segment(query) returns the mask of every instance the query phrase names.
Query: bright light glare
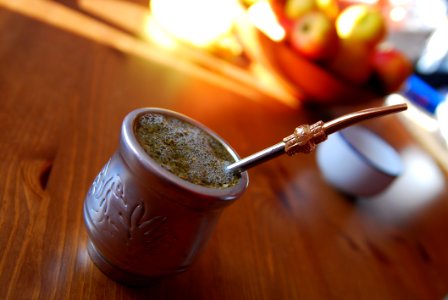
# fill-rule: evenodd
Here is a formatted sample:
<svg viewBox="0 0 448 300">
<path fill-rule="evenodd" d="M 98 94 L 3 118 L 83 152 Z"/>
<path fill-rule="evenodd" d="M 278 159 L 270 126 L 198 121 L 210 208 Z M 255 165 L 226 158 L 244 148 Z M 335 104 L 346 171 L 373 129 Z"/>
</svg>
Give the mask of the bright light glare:
<svg viewBox="0 0 448 300">
<path fill-rule="evenodd" d="M 178 45 L 172 36 L 165 32 L 154 19 L 154 17 L 150 16 L 145 20 L 144 31 L 144 36 L 149 38 L 152 41 L 158 45 L 166 49 L 176 49 Z"/>
<path fill-rule="evenodd" d="M 356 3 L 368 4 L 369 5 L 374 5 L 378 4 L 379 0 L 357 0 Z M 348 2 L 350 2 L 349 0 Z"/>
<path fill-rule="evenodd" d="M 440 104 L 438 106 L 435 113 L 436 113 L 437 118 L 440 123 L 440 132 L 446 144 L 447 148 L 448 148 L 448 97 L 446 97 L 444 101 Z"/>
<path fill-rule="evenodd" d="M 416 16 L 413 18 L 418 19 L 420 26 L 424 26 L 427 28 L 431 28 L 435 29 L 444 24 L 447 20 L 446 16 L 446 12 L 448 7 L 447 1 L 435 0 L 427 0 L 423 1 L 413 1 L 412 13 Z"/>
<path fill-rule="evenodd" d="M 341 13 L 341 17 L 338 17 L 336 21 L 336 27 L 338 34 L 341 38 L 346 39 L 350 34 L 353 28 L 353 24 L 357 24 L 363 13 L 364 8 L 361 6 L 352 6 L 342 14 Z"/>
<path fill-rule="evenodd" d="M 222 36 L 230 32 L 235 19 L 239 11 L 239 7 L 235 1 L 223 0 L 152 0 L 150 3 L 151 11 L 156 21 L 167 31 L 179 39 L 200 47 L 206 47 L 212 44 Z"/>
<path fill-rule="evenodd" d="M 248 17 L 252 24 L 261 31 L 274 41 L 280 41 L 284 39 L 285 35 L 285 31 L 281 25 L 279 24 L 273 11 L 270 5 L 267 1 L 259 1 L 252 5 L 248 10 Z"/>
<path fill-rule="evenodd" d="M 274 75 L 261 65 L 256 63 L 251 63 L 250 68 L 253 74 L 259 79 L 261 83 L 268 85 L 273 85 L 277 84 L 276 79 L 272 76 Z"/>
<path fill-rule="evenodd" d="M 389 1 L 391 6 L 401 6 L 409 4 L 409 0 L 391 0 Z"/>
<path fill-rule="evenodd" d="M 389 15 L 390 19 L 394 22 L 400 22 L 404 20 L 406 16 L 407 12 L 405 8 L 401 7 L 393 7 L 389 13 Z"/>
<path fill-rule="evenodd" d="M 268 85 L 262 84 L 251 74 L 222 60 L 216 59 L 207 55 L 200 55 L 200 65 L 194 63 L 201 51 L 186 51 L 185 47 L 180 48 L 179 54 L 184 57 L 180 59 L 173 59 L 173 55 L 167 51 L 163 51 L 138 38 L 137 38 L 84 13 L 77 11 L 55 1 L 32 1 L 0 0 L 0 8 L 31 18 L 90 40 L 117 50 L 131 56 L 136 56 L 146 60 L 157 63 L 192 77 L 201 79 L 223 88 L 234 92 L 252 100 L 258 101 L 261 93 L 272 97 L 293 108 L 297 108 L 298 104 L 297 97 L 276 85 Z M 112 0 L 110 1 L 101 1 L 102 6 L 128 3 L 123 1 Z M 112 23 L 122 27 L 133 22 L 122 22 L 118 19 L 124 14 L 116 14 L 118 20 Z M 96 15 L 97 10 L 88 10 L 90 14 Z M 135 13 L 126 14 L 126 18 L 131 15 L 135 19 Z M 109 12 L 115 12 L 118 10 L 114 9 Z M 101 15 L 102 20 L 106 15 Z M 124 7 L 120 5 L 121 10 Z"/>
<path fill-rule="evenodd" d="M 448 36 L 448 18 L 444 23 L 433 32 L 428 40 L 421 56 L 417 63 L 417 68 L 420 72 L 428 74 L 436 72 L 442 63 L 446 54 L 448 51 L 448 45 L 446 41 L 446 37 Z"/>
<path fill-rule="evenodd" d="M 85 242 L 82 242 L 78 249 L 77 256 L 77 266 L 78 266 L 82 267 L 82 271 L 83 271 L 88 267 L 91 262 L 90 263 L 90 258 L 87 250 L 87 246 Z"/>
</svg>

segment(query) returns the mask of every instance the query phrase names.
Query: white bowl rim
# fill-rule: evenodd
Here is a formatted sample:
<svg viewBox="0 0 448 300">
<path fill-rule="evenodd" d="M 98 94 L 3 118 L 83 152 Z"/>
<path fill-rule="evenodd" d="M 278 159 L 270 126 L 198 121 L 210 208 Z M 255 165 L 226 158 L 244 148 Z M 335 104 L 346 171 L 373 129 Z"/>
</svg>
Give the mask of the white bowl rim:
<svg viewBox="0 0 448 300">
<path fill-rule="evenodd" d="M 396 177 L 400 175 L 403 171 L 403 167 L 400 156 L 396 150 L 388 143 L 376 133 L 368 129 L 361 126 L 353 126 L 335 133 L 339 134 L 345 144 L 355 153 L 358 158 L 378 172 L 387 176 Z M 382 159 L 380 155 L 370 156 L 363 152 L 354 142 L 351 136 L 354 132 L 358 132 L 355 134 L 361 134 L 368 135 L 370 140 L 381 146 L 385 153 L 389 156 L 389 161 L 393 161 L 394 165 L 389 165 L 379 162 L 379 159 Z"/>
</svg>

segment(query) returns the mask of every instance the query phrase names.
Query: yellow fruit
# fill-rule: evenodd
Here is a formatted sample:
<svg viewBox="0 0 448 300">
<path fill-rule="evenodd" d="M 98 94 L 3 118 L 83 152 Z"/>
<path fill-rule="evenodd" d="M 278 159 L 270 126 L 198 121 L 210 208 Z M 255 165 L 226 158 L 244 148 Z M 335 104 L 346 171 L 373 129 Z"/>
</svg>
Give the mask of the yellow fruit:
<svg viewBox="0 0 448 300">
<path fill-rule="evenodd" d="M 349 41 L 352 43 L 362 43 L 372 48 L 377 45 L 380 41 L 384 39 L 386 32 L 386 23 L 384 18 L 380 11 L 371 6 L 363 4 L 359 4 L 357 5 L 353 5 L 346 8 L 342 11 L 336 20 L 336 25 L 338 36 L 342 39 Z"/>
<path fill-rule="evenodd" d="M 318 9 L 325 13 L 330 19 L 335 20 L 339 14 L 340 13 L 339 6 L 337 0 L 315 0 L 317 5 Z"/>
<path fill-rule="evenodd" d="M 285 12 L 287 17 L 294 20 L 298 18 L 306 13 L 315 9 L 316 5 L 315 0 L 287 0 L 285 6 Z"/>
</svg>

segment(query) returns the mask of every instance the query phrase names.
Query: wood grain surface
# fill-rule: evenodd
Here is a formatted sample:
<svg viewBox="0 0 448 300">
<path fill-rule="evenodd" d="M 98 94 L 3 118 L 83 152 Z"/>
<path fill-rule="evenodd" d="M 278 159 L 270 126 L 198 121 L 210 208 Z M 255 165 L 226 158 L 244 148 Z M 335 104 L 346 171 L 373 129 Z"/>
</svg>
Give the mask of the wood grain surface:
<svg viewBox="0 0 448 300">
<path fill-rule="evenodd" d="M 353 199 L 340 193 L 325 182 L 316 165 L 315 154 L 281 157 L 249 170 L 250 185 L 244 196 L 224 211 L 216 230 L 204 252 L 187 272 L 149 287 L 136 289 L 123 286 L 107 278 L 91 263 L 86 250 L 87 237 L 82 216 L 82 207 L 85 195 L 95 176 L 117 147 L 120 126 L 125 115 L 133 109 L 150 106 L 168 108 L 190 116 L 205 124 L 223 137 L 243 156 L 247 155 L 278 142 L 300 124 L 314 122 L 321 116 L 319 111 L 290 108 L 259 92 L 247 98 L 232 86 L 228 88 L 202 76 L 122 51 L 2 6 L 0 1 L 0 299 L 395 299 L 443 299 L 448 293 L 448 214 L 447 179 L 434 161 L 412 138 L 396 117 L 389 117 L 365 124 L 395 146 L 404 159 L 406 171 L 391 190 L 375 199 Z"/>
</svg>

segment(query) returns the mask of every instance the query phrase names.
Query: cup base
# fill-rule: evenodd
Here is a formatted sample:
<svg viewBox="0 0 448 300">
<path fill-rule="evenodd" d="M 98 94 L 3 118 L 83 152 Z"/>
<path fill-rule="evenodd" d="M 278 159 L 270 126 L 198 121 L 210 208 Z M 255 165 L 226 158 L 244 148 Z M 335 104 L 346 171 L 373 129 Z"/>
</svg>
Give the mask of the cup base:
<svg viewBox="0 0 448 300">
<path fill-rule="evenodd" d="M 151 277 L 143 276 L 134 274 L 121 269 L 115 266 L 108 261 L 99 251 L 95 246 L 89 238 L 87 246 L 88 253 L 91 259 L 101 272 L 103 273 L 111 279 L 121 284 L 126 286 L 137 287 L 145 287 L 154 285 L 164 278 L 173 276 L 174 274 L 170 276 L 166 275 L 165 276 Z M 177 272 L 178 274 L 186 270 L 182 270 Z"/>
</svg>

